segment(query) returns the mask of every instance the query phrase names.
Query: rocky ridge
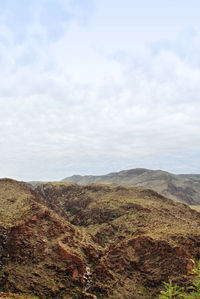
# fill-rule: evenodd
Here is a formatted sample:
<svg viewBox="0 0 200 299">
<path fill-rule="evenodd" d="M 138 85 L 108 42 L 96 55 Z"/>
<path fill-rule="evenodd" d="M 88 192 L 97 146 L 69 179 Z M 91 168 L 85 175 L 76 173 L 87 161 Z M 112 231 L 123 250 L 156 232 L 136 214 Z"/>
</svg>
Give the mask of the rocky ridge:
<svg viewBox="0 0 200 299">
<path fill-rule="evenodd" d="M 200 259 L 200 213 L 191 209 L 186 205 L 174 202 L 151 190 L 105 185 L 95 185 L 83 186 L 63 182 L 43 184 L 32 190 L 24 184 L 10 179 L 2 179 L 0 183 L 0 198 L 1 202 L 0 219 L 0 261 L 1 265 L 0 278 L 0 289 L 7 297 L 8 292 L 16 293 L 16 296 L 30 296 L 34 295 L 40 298 L 112 298 L 142 298 L 146 299 L 157 298 L 163 282 L 170 279 L 186 287 L 192 284 L 193 278 L 189 273 L 192 268 L 191 258 Z"/>
<path fill-rule="evenodd" d="M 186 286 L 191 283 L 192 277 L 188 274 L 192 267 L 191 258 L 200 259 L 200 214 L 183 204 L 174 202 L 151 190 L 146 190 L 135 188 L 117 187 L 106 185 L 95 185 L 83 186 L 65 183 L 49 183 L 37 187 L 35 191 L 39 194 L 43 204 L 53 209 L 72 224 L 81 228 L 85 235 L 90 236 L 92 242 L 87 248 L 92 278 L 89 290 L 99 298 L 156 298 L 162 283 L 170 278 L 175 282 Z"/>
<path fill-rule="evenodd" d="M 157 170 L 152 170 L 141 168 L 135 168 L 137 169 L 124 170 L 122 171 L 99 176 L 84 176 L 76 175 L 68 177 L 63 180 L 65 182 L 77 183 L 81 185 L 86 185 L 96 183 L 96 184 L 101 183 L 107 184 L 120 185 L 130 187 L 137 187 L 147 189 L 151 189 L 175 201 L 182 202 L 191 205 L 200 205 L 200 175 L 189 174 L 183 175 L 177 175 L 169 173 L 165 171 Z"/>
<path fill-rule="evenodd" d="M 0 290 L 6 292 L 20 293 L 29 295 L 34 294 L 42 298 L 46 297 L 51 298 L 69 298 L 75 296 L 74 298 L 79 298 L 79 294 L 84 297 L 84 289 L 85 285 L 84 278 L 88 261 L 86 252 L 87 242 L 82 233 L 79 229 L 59 216 L 51 210 L 39 203 L 39 196 L 33 191 L 23 184 L 9 179 L 0 180 L 0 198 L 1 202 L 0 233 L 0 263 L 1 267 L 0 276 Z"/>
</svg>

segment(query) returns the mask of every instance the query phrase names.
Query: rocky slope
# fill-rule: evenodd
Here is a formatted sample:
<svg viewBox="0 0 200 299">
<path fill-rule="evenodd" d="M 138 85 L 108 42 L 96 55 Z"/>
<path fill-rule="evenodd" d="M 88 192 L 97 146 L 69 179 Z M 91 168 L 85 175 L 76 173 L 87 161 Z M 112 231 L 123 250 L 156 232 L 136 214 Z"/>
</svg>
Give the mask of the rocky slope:
<svg viewBox="0 0 200 299">
<path fill-rule="evenodd" d="M 188 274 L 192 267 L 191 258 L 200 259 L 200 213 L 183 204 L 174 202 L 151 190 L 145 190 L 134 188 L 117 187 L 106 185 L 98 185 L 80 186 L 75 184 L 61 183 L 49 183 L 37 187 L 36 191 L 42 204 L 53 210 L 62 217 L 81 230 L 84 235 L 89 237 L 92 242 L 83 249 L 88 255 L 91 280 L 88 289 L 90 293 L 94 294 L 99 298 L 157 298 L 163 280 L 171 279 L 180 284 L 186 286 L 192 282 L 192 277 Z"/>
<path fill-rule="evenodd" d="M 200 175 L 175 175 L 164 171 L 158 170 L 151 170 L 140 168 L 137 169 L 127 170 L 100 176 L 84 176 L 76 175 L 68 177 L 62 181 L 67 182 L 77 183 L 81 185 L 86 185 L 94 183 L 103 183 L 133 187 L 147 188 L 155 191 L 171 199 L 191 205 L 196 205 L 200 204 Z"/>
<path fill-rule="evenodd" d="M 82 186 L 62 182 L 43 184 L 37 187 L 34 191 L 22 183 L 8 179 L 1 179 L 0 187 L 0 296 L 7 298 L 29 298 L 33 295 L 43 298 L 94 298 L 120 298 L 143 299 L 157 298 L 162 285 L 162 281 L 170 279 L 186 287 L 192 283 L 193 279 L 189 272 L 192 268 L 191 258 L 200 259 L 200 213 L 183 204 L 174 202 L 151 190 L 146 190 L 135 188 L 117 187 L 106 185 L 96 185 Z"/>
<path fill-rule="evenodd" d="M 88 262 L 87 249 L 90 243 L 86 236 L 76 227 L 71 224 L 46 207 L 38 203 L 40 199 L 38 195 L 24 184 L 8 179 L 2 179 L 0 182 L 0 268 L 0 291 L 26 294 L 27 299 L 29 294 L 34 294 L 42 298 L 80 298 L 85 296 L 85 290 L 86 284 L 85 277 Z"/>
</svg>

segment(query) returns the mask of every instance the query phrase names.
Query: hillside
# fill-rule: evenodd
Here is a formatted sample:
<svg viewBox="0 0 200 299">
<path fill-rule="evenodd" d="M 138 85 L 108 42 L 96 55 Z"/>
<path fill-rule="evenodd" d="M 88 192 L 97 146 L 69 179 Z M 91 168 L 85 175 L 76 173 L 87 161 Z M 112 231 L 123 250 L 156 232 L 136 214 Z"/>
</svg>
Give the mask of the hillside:
<svg viewBox="0 0 200 299">
<path fill-rule="evenodd" d="M 37 194 L 22 183 L 9 179 L 2 179 L 0 182 L 0 200 L 1 204 L 0 217 L 0 292 L 11 292 L 21 294 L 26 294 L 25 298 L 29 298 L 27 294 L 34 294 L 42 298 L 78 298 L 78 294 L 85 294 L 84 290 L 86 283 L 84 277 L 87 271 L 87 265 L 88 261 L 87 254 L 83 250 L 90 244 L 86 237 L 81 231 L 46 207 L 38 203 L 40 200 Z"/>
<path fill-rule="evenodd" d="M 177 175 L 169 173 L 164 171 L 158 170 L 151 170 L 140 168 L 137 169 L 127 170 L 100 176 L 84 176 L 76 175 L 68 177 L 62 181 L 67 182 L 77 183 L 81 185 L 86 185 L 94 183 L 102 183 L 118 185 L 132 187 L 146 188 L 151 189 L 173 200 L 185 203 L 191 205 L 196 205 L 200 204 L 200 175 Z"/>
<path fill-rule="evenodd" d="M 157 298 L 162 286 L 162 282 L 170 279 L 185 287 L 192 284 L 193 278 L 189 273 L 192 268 L 191 258 L 200 259 L 200 213 L 183 204 L 168 199 L 151 190 L 107 185 L 96 185 L 82 186 L 65 182 L 41 184 L 34 191 L 24 184 L 10 179 L 1 179 L 0 184 L 0 199 L 1 203 L 0 226 L 0 294 L 5 294 L 5 298 L 16 298 L 6 294 L 15 293 L 17 299 L 34 295 L 40 298 L 64 298 L 71 299 L 92 298 L 119 299 L 124 298 L 143 299 Z"/>
<path fill-rule="evenodd" d="M 134 188 L 116 187 L 108 185 L 97 185 L 83 186 L 61 182 L 62 183 L 49 183 L 37 187 L 35 191 L 39 194 L 43 204 L 47 206 L 79 228 L 93 240 L 93 249 L 89 247 L 87 249 L 90 254 L 90 263 L 92 279 L 90 292 L 101 298 L 157 298 L 163 280 L 171 279 L 179 284 L 187 286 L 191 281 L 192 277 L 188 273 L 192 266 L 190 258 L 200 258 L 199 248 L 200 244 L 200 214 L 186 205 L 174 202 L 153 191 Z"/>
</svg>

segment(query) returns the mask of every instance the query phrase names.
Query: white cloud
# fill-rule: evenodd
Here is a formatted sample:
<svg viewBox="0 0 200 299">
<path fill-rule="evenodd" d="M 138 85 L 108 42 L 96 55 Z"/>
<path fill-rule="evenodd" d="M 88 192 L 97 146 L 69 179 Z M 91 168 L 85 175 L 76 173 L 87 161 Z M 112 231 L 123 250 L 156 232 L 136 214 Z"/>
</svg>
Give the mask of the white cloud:
<svg viewBox="0 0 200 299">
<path fill-rule="evenodd" d="M 128 40 L 121 48 L 120 41 L 116 40 L 112 52 L 103 46 L 104 36 L 98 35 L 94 38 L 95 31 L 91 27 L 88 14 L 83 12 L 89 23 L 78 22 L 81 10 L 78 6 L 77 19 L 67 20 L 63 28 L 66 28 L 57 39 L 49 39 L 46 25 L 37 20 L 29 23 L 27 31 L 29 35 L 23 40 L 16 40 L 15 30 L 3 22 L 0 27 L 0 123 L 1 129 L 0 138 L 1 176 L 8 176 L 26 180 L 35 179 L 60 179 L 75 172 L 86 173 L 99 173 L 133 167 L 143 167 L 162 168 L 173 171 L 200 171 L 196 166 L 199 161 L 198 154 L 200 147 L 199 129 L 200 125 L 199 113 L 200 109 L 200 75 L 199 62 L 200 56 L 197 51 L 200 39 L 198 35 L 188 36 L 189 42 L 183 42 L 184 53 L 172 43 L 169 47 L 166 43 L 146 44 L 131 53 Z M 194 54 L 195 59 L 189 57 L 186 52 Z M 77 8 L 72 12 L 76 15 Z M 182 45 L 181 40 L 176 43 Z"/>
</svg>

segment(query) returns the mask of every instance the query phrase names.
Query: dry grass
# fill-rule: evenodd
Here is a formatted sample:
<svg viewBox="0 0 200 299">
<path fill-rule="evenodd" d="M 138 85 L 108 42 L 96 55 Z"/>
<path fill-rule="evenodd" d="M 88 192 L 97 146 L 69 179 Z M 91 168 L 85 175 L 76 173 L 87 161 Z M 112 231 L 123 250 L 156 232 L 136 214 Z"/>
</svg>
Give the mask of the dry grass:
<svg viewBox="0 0 200 299">
<path fill-rule="evenodd" d="M 34 205 L 34 202 L 32 201 L 33 197 L 29 189 L 24 185 L 20 183 L 13 180 L 7 179 L 2 179 L 4 180 L 0 180 L 0 204 L 1 202 L 0 209 L 0 225 L 6 227 L 14 225 L 23 219 L 23 220 L 32 215 L 32 209 Z"/>
<path fill-rule="evenodd" d="M 192 208 L 182 204 L 171 201 L 150 190 L 142 190 L 135 188 L 116 187 L 107 185 L 79 186 L 75 184 L 54 182 L 39 186 L 37 190 L 44 198 L 39 200 L 48 207 L 42 206 L 34 201 L 33 193 L 24 185 L 11 180 L 0 180 L 0 196 L 1 204 L 0 225 L 7 227 L 26 220 L 35 213 L 34 209 L 38 208 L 42 212 L 54 207 L 54 213 L 51 209 L 46 219 L 43 212 L 35 224 L 31 224 L 31 238 L 27 237 L 24 248 L 28 247 L 30 251 L 39 244 L 41 239 L 46 239 L 47 247 L 43 253 L 43 261 L 33 265 L 29 259 L 27 264 L 11 263 L 6 267 L 15 284 L 26 293 L 29 289 L 24 288 L 24 282 L 22 278 L 30 271 L 26 279 L 35 281 L 36 285 L 45 289 L 49 287 L 56 290 L 60 288 L 59 274 L 63 280 L 66 270 L 66 265 L 61 259 L 54 261 L 57 255 L 58 245 L 65 251 L 77 256 L 87 264 L 93 263 L 94 272 L 102 260 L 108 256 L 110 249 L 116 247 L 116 255 L 121 249 L 124 254 L 124 262 L 131 253 L 132 248 L 126 247 L 130 240 L 139 236 L 148 236 L 155 240 L 163 240 L 172 247 L 179 245 L 180 239 L 195 239 L 200 237 L 200 214 Z M 109 298 L 131 298 L 130 294 L 138 293 L 139 298 L 150 298 L 142 282 L 144 277 L 140 277 L 141 281 L 134 281 L 134 271 L 130 263 L 129 271 L 131 276 L 129 277 L 111 270 L 113 281 L 99 281 L 101 277 L 97 275 L 94 284 L 98 287 L 110 289 Z M 71 280 L 70 276 L 66 276 L 65 285 L 70 295 L 74 295 L 80 286 Z M 95 259 L 93 255 L 90 261 L 83 251 L 86 246 L 94 251 Z M 34 254 L 39 258 L 42 252 L 34 249 Z M 65 229 L 59 235 L 60 224 Z M 56 267 L 56 268 L 44 268 L 44 264 Z M 25 240 L 24 233 L 18 243 Z M 19 298 L 23 299 L 23 297 L 5 297 L 3 298 Z M 74 225 L 70 224 L 67 220 L 71 221 Z M 33 274 L 39 273 L 39 277 Z M 58 272 L 54 269 L 60 268 Z M 35 297 L 24 297 L 30 299 Z M 122 254 L 119 253 L 119 260 Z M 51 231 L 56 232 L 51 235 Z M 107 275 L 105 271 L 105 280 Z"/>
<path fill-rule="evenodd" d="M 200 212 L 200 205 L 191 205 L 190 208 L 195 210 L 199 212 Z"/>
<path fill-rule="evenodd" d="M 45 193 L 49 196 L 49 192 L 54 195 L 53 204 L 65 211 L 70 220 L 85 232 L 86 235 L 96 236 L 100 236 L 104 246 L 106 247 L 115 242 L 130 236 L 141 234 L 157 239 L 167 239 L 172 245 L 176 245 L 176 240 L 175 236 L 183 237 L 200 235 L 199 222 L 199 215 L 187 206 L 183 204 L 173 202 L 173 201 L 160 196 L 156 193 L 149 190 L 144 190 L 136 188 L 116 187 L 102 184 L 100 185 L 94 184 L 90 186 L 80 186 L 73 184 L 61 182 L 62 183 L 50 183 L 46 184 L 42 187 Z M 85 198 L 90 198 L 91 200 L 87 206 L 81 207 L 80 203 Z M 65 204 L 69 199 L 72 201 L 72 211 L 68 206 L 66 209 Z M 51 195 L 46 202 L 50 199 L 53 200 Z M 73 209 L 77 206 L 76 213 Z"/>
</svg>

